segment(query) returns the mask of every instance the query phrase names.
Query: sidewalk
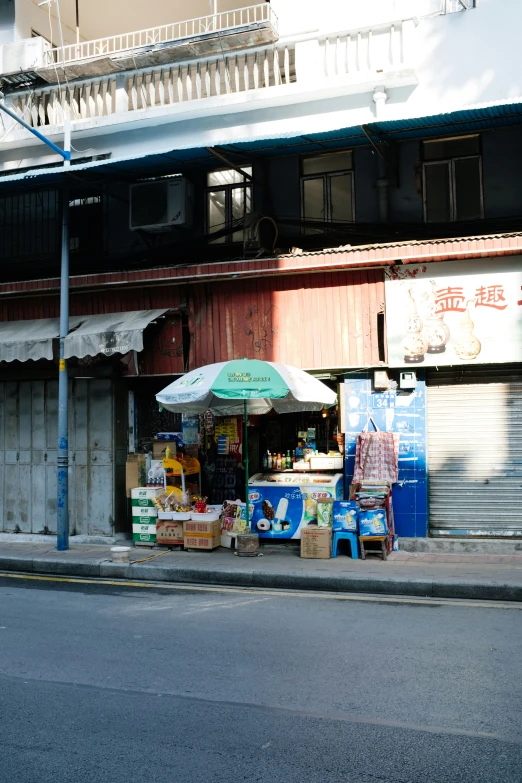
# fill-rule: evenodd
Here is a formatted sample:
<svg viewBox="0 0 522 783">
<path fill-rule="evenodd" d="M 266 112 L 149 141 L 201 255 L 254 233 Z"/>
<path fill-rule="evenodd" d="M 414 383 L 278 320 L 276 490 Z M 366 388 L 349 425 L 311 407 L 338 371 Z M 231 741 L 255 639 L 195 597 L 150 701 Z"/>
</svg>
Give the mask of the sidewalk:
<svg viewBox="0 0 522 783">
<path fill-rule="evenodd" d="M 522 601 L 522 555 L 436 554 L 400 552 L 391 554 L 386 562 L 372 555 L 365 561 L 353 560 L 345 555 L 329 560 L 305 560 L 300 558 L 298 548 L 294 546 L 263 547 L 261 557 L 247 558 L 236 557 L 231 550 L 222 549 L 212 552 L 189 552 L 142 548 L 131 548 L 131 561 L 144 560 L 127 564 L 111 563 L 110 546 L 74 544 L 67 552 L 58 552 L 54 547 L 54 538 L 48 544 L 0 542 L 0 571 L 151 581 L 305 590 L 319 590 L 487 600 Z"/>
</svg>

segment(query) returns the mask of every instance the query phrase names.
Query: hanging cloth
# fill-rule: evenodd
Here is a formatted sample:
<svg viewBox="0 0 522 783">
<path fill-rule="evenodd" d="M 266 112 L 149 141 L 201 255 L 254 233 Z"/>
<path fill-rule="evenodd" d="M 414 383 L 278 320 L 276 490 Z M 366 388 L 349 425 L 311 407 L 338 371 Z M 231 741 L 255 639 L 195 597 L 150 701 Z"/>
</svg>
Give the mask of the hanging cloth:
<svg viewBox="0 0 522 783">
<path fill-rule="evenodd" d="M 392 485 L 398 481 L 399 434 L 379 430 L 372 417 L 368 413 L 368 420 L 363 430 L 357 437 L 353 483 L 358 484 L 366 482 L 386 482 Z M 375 431 L 368 431 L 370 422 L 375 426 Z"/>
</svg>

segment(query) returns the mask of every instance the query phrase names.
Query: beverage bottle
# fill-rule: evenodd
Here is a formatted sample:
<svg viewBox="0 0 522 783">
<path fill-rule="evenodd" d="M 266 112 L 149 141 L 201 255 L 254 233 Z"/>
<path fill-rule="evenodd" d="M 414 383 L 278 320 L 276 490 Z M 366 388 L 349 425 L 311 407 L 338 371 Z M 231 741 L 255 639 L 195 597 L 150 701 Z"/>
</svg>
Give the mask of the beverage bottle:
<svg viewBox="0 0 522 783">
<path fill-rule="evenodd" d="M 296 455 L 295 450 L 293 450 L 292 455 L 291 461 L 292 467 L 293 468 L 295 464 L 296 460 Z"/>
<path fill-rule="evenodd" d="M 263 470 L 266 470 L 268 467 L 268 453 L 264 453 L 263 458 Z"/>
<path fill-rule="evenodd" d="M 291 469 L 292 465 L 291 457 L 290 452 L 291 451 L 287 450 L 286 459 L 286 469 Z"/>
<path fill-rule="evenodd" d="M 268 470 L 272 470 L 273 466 L 273 459 L 271 454 L 269 450 L 268 452 L 267 463 Z"/>
<path fill-rule="evenodd" d="M 282 466 L 281 454 L 279 452 L 277 455 L 276 465 L 276 469 L 278 470 L 281 470 Z"/>
<path fill-rule="evenodd" d="M 150 468 L 148 472 L 147 479 L 147 487 L 153 487 L 155 482 L 154 481 L 154 472 L 153 468 Z"/>
</svg>

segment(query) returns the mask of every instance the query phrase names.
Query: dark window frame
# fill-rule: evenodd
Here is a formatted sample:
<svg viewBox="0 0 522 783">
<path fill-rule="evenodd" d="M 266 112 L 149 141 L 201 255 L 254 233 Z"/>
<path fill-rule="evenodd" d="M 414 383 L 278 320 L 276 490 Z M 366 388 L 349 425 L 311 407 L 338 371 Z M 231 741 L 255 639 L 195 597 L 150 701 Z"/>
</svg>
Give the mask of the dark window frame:
<svg viewBox="0 0 522 783">
<path fill-rule="evenodd" d="M 221 185 L 208 185 L 208 178 L 209 174 L 216 173 L 223 171 L 236 171 L 236 170 L 223 167 L 207 173 L 207 183 L 205 191 L 206 211 L 206 223 L 207 233 L 218 230 L 210 224 L 211 193 L 221 192 L 225 192 L 225 220 L 223 228 L 231 227 L 230 233 L 217 239 L 209 240 L 212 244 L 237 244 L 243 241 L 242 231 L 233 231 L 232 222 L 238 218 L 233 218 L 233 207 L 232 194 L 234 190 L 243 190 L 243 218 L 248 214 L 253 213 L 253 181 L 245 176 L 242 182 L 234 182 Z M 253 168 L 251 164 L 243 164 L 238 167 L 249 171 L 251 177 L 252 176 Z M 247 192 L 249 192 L 250 200 L 250 209 L 247 208 Z M 234 238 L 234 234 L 238 234 L 241 232 L 241 237 Z"/>
<path fill-rule="evenodd" d="M 300 185 L 301 209 L 301 216 L 302 220 L 306 220 L 305 209 L 305 198 L 304 194 L 305 182 L 323 180 L 323 210 L 324 220 L 316 221 L 319 223 L 327 223 L 333 225 L 336 223 L 355 222 L 355 216 L 356 212 L 355 203 L 355 176 L 354 153 L 352 149 L 334 151 L 328 152 L 323 155 L 304 156 L 301 160 Z M 333 214 L 333 209 L 331 191 L 332 178 L 341 176 L 350 176 L 351 216 L 350 221 L 342 220 L 336 220 Z M 351 157 L 351 168 L 342 167 L 331 171 L 319 172 L 311 174 L 305 174 L 303 168 L 304 161 L 342 153 L 349 153 Z M 304 227 L 304 233 L 309 234 L 323 233 L 326 230 L 322 227 L 315 228 L 311 227 Z"/>
<path fill-rule="evenodd" d="M 457 213 L 457 188 L 456 163 L 466 160 L 478 160 L 479 188 L 480 214 L 476 219 L 484 219 L 484 198 L 482 152 L 481 138 L 479 134 L 474 134 L 468 138 L 476 138 L 478 142 L 478 152 L 466 155 L 459 154 L 454 156 L 446 154 L 444 157 L 425 160 L 423 153 L 422 170 L 423 213 L 424 223 L 435 222 L 428 220 L 428 200 L 426 171 L 428 167 L 444 165 L 448 167 L 449 175 L 449 222 L 457 222 L 470 218 L 460 218 Z M 449 142 L 462 140 L 469 137 L 458 137 L 443 138 L 431 140 L 435 142 Z M 424 153 L 424 145 L 431 142 L 425 142 L 420 145 Z"/>
</svg>

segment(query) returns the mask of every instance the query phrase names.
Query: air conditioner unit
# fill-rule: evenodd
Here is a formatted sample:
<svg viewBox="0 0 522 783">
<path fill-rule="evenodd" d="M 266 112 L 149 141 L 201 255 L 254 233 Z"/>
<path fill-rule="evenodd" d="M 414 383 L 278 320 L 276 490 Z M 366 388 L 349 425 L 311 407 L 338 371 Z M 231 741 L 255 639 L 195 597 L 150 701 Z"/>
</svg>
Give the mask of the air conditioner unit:
<svg viewBox="0 0 522 783">
<path fill-rule="evenodd" d="M 156 232 L 165 231 L 177 227 L 186 227 L 192 225 L 193 190 L 192 185 L 188 180 L 182 177 L 162 179 L 136 184 L 130 186 L 130 229 Z"/>
<path fill-rule="evenodd" d="M 50 43 L 42 37 L 39 36 L 6 44 L 0 47 L 0 73 L 5 76 L 22 72 L 34 70 L 49 64 L 49 53 L 51 49 Z"/>
</svg>

